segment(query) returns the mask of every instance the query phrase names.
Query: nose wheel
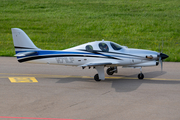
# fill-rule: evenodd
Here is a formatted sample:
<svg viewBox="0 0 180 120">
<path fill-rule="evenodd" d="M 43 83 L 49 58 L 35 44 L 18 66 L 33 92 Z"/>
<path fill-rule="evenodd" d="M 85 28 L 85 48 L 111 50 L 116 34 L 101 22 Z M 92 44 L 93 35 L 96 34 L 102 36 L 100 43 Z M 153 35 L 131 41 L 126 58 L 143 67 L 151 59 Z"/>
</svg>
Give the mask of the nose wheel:
<svg viewBox="0 0 180 120">
<path fill-rule="evenodd" d="M 138 77 L 141 81 L 144 77 L 144 74 L 142 72 L 142 66 L 140 69 L 140 74 L 138 74 Z"/>
<path fill-rule="evenodd" d="M 139 75 L 138 73 L 138 78 L 142 80 L 144 77 L 144 76 L 141 72 Z"/>
</svg>

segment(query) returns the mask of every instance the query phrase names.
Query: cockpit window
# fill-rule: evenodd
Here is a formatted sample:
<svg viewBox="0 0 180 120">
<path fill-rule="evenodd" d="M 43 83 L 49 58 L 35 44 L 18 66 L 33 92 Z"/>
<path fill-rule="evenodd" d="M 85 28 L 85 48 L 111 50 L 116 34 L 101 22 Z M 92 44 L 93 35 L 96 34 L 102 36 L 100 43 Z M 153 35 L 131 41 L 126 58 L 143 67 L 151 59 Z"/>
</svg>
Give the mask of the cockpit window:
<svg viewBox="0 0 180 120">
<path fill-rule="evenodd" d="M 103 43 L 99 43 L 99 48 L 104 52 L 108 52 L 109 50 L 108 46 L 106 45 L 108 44 Z"/>
<path fill-rule="evenodd" d="M 91 45 L 87 45 L 86 48 L 87 51 L 89 52 L 93 52 L 93 47 Z"/>
<path fill-rule="evenodd" d="M 114 50 L 121 50 L 123 48 L 119 45 L 111 42 L 110 44 Z"/>
</svg>

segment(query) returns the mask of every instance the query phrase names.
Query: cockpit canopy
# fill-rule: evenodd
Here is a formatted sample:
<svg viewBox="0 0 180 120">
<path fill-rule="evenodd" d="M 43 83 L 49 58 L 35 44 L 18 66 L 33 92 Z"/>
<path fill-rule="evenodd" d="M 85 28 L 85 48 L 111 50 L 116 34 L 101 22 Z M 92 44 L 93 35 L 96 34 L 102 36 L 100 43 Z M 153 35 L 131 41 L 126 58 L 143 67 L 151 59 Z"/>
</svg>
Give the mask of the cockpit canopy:
<svg viewBox="0 0 180 120">
<path fill-rule="evenodd" d="M 107 41 L 94 41 L 96 42 L 91 42 L 77 46 L 72 48 L 66 49 L 67 50 L 72 50 L 76 51 L 83 50 L 90 52 L 102 52 L 100 51 L 105 52 L 114 52 L 122 50 L 122 49 L 126 47 L 122 46 L 121 46 L 118 44 L 113 42 Z"/>
<path fill-rule="evenodd" d="M 98 47 L 98 51 L 99 50 L 103 52 L 108 52 L 113 50 L 117 51 L 122 49 L 123 48 L 119 45 L 115 43 L 111 42 L 101 41 L 103 42 L 96 42 L 96 45 L 93 44 L 95 43 L 89 44 L 87 44 L 85 48 L 88 52 L 94 52 L 92 51 L 97 50 Z"/>
</svg>

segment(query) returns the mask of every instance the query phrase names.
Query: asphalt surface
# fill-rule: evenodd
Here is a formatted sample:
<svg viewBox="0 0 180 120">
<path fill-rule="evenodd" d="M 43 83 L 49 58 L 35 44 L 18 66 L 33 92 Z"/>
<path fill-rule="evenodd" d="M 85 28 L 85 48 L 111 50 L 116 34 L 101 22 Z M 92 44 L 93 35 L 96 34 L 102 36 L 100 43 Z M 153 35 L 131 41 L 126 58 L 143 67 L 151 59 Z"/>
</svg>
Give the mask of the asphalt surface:
<svg viewBox="0 0 180 120">
<path fill-rule="evenodd" d="M 160 66 L 143 68 L 143 72 L 145 76 L 145 80 L 138 80 L 137 76 L 139 73 L 139 69 L 122 68 L 118 66 L 118 73 L 111 76 L 106 75 L 106 81 L 94 82 L 93 76 L 97 73 L 95 69 L 89 69 L 87 68 L 83 70 L 79 67 L 64 66 L 40 64 L 18 63 L 15 57 L 0 57 L 0 112 L 0 119 L 6 120 L 19 119 L 15 117 L 18 117 L 50 118 L 80 119 L 91 120 L 163 120 L 179 120 L 180 118 L 180 63 L 164 62 L 163 67 L 163 72 L 161 72 Z M 11 83 L 9 77 L 33 77 L 39 82 L 29 83 Z M 3 119 L 2 116 L 6 116 Z M 9 117 L 13 117 L 15 118 L 7 118 Z"/>
</svg>

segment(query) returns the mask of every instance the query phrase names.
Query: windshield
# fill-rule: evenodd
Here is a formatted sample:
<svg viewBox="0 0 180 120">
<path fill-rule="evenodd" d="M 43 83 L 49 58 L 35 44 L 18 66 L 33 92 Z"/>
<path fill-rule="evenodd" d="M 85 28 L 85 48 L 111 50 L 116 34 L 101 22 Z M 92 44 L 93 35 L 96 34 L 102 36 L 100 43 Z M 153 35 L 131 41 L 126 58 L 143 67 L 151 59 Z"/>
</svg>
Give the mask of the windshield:
<svg viewBox="0 0 180 120">
<path fill-rule="evenodd" d="M 123 48 L 119 45 L 111 42 L 110 44 L 113 49 L 116 50 L 121 50 Z"/>
</svg>

